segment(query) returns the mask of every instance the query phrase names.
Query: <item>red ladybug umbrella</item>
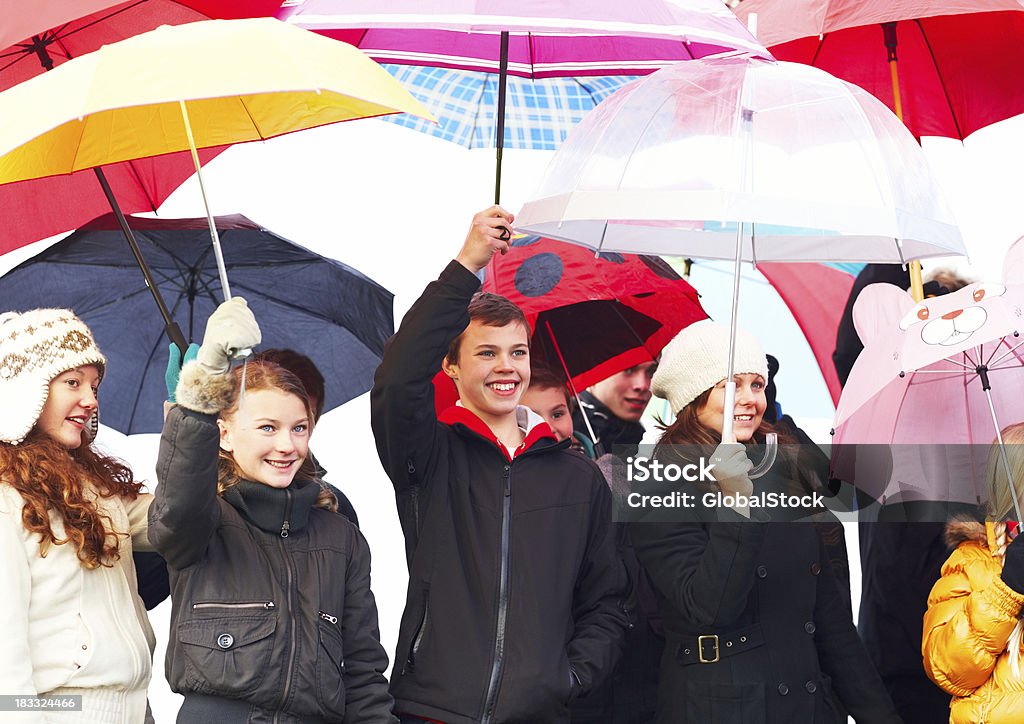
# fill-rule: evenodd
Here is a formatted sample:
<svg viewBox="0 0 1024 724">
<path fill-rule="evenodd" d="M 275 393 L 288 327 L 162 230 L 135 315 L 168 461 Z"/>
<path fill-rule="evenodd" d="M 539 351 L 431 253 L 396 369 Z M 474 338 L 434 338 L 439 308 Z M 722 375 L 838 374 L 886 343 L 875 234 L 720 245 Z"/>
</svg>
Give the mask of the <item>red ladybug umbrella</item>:
<svg viewBox="0 0 1024 724">
<path fill-rule="evenodd" d="M 483 290 L 505 296 L 522 308 L 532 328 L 531 353 L 535 364 L 567 372 L 574 391 L 578 392 L 626 368 L 656 359 L 665 345 L 683 328 L 708 316 L 700 304 L 698 292 L 658 256 L 605 253 L 598 256 L 582 247 L 537 236 L 515 238 L 507 255 L 497 256 L 486 268 Z M 443 374 L 435 380 L 437 409 L 442 410 L 456 400 L 452 383 Z"/>
</svg>

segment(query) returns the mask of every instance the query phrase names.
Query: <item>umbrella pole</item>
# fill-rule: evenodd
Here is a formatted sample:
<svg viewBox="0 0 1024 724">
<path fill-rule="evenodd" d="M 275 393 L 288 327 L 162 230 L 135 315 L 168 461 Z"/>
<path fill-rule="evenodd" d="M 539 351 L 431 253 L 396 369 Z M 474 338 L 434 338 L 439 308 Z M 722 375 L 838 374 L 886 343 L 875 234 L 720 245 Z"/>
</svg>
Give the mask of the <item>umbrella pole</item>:
<svg viewBox="0 0 1024 724">
<path fill-rule="evenodd" d="M 495 182 L 494 205 L 500 205 L 501 173 L 504 139 L 508 58 L 509 44 L 509 35 L 508 31 L 502 31 L 501 36 L 498 88 L 498 100 L 496 120 L 496 163 Z"/>
<path fill-rule="evenodd" d="M 208 222 L 221 284 L 225 301 L 230 300 L 231 296 L 224 259 L 218 233 L 210 209 L 202 177 L 197 150 L 184 100 L 179 103 L 186 133 L 195 167 L 200 189 Z"/>
<path fill-rule="evenodd" d="M 156 303 L 165 324 L 165 331 L 173 343 L 177 345 L 182 355 L 185 355 L 188 345 L 179 327 L 171 315 L 164 301 L 145 261 L 135 238 L 119 206 L 103 171 L 100 167 L 94 167 L 94 171 L 106 197 L 116 217 L 124 235 L 143 274 L 146 283 Z"/>
<path fill-rule="evenodd" d="M 897 44 L 897 22 L 887 22 L 882 24 L 884 42 L 887 50 L 887 58 L 890 70 L 893 95 L 894 112 L 901 122 L 905 123 L 903 113 L 898 73 Z M 924 297 L 921 265 L 919 260 L 912 260 L 909 265 L 909 272 L 911 283 L 911 294 L 916 302 L 922 301 Z"/>
<path fill-rule="evenodd" d="M 987 366 L 981 365 L 976 370 L 982 384 L 982 388 L 986 395 L 993 423 L 995 428 L 997 444 L 999 449 L 1000 460 L 1007 478 L 1007 482 L 1009 486 L 1014 507 L 1015 516 L 1017 521 L 1024 521 L 1024 516 L 1022 516 L 1013 474 L 1010 467 L 1001 432 L 1001 428 L 994 408 L 994 404 L 991 393 L 991 389 Z"/>
<path fill-rule="evenodd" d="M 578 405 L 589 435 L 595 447 L 595 453 L 600 441 L 596 435 L 579 395 L 572 380 L 572 376 L 569 371 L 554 334 L 549 321 L 545 320 L 545 325 L 562 367 L 565 372 L 568 385 Z"/>
</svg>

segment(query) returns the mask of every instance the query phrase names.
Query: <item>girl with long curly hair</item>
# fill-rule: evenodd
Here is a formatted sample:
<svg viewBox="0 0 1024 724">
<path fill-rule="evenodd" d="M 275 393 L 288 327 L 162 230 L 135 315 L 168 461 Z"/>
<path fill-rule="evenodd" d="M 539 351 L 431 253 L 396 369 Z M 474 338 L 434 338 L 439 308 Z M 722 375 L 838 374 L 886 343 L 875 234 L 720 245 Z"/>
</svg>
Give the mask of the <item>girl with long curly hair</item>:
<svg viewBox="0 0 1024 724">
<path fill-rule="evenodd" d="M 68 309 L 39 309 L 28 312 L 0 314 L 0 477 L 0 578 L 7 589 L 0 599 L 0 628 L 4 633 L 4 650 L 0 657 L 0 693 L 22 697 L 81 695 L 81 721 L 132 724 L 150 720 L 146 700 L 154 638 L 137 587 L 133 548 L 150 549 L 147 536 L 147 514 L 151 499 L 124 464 L 100 453 L 91 445 L 98 423 L 98 391 L 106 363 L 87 326 Z M 51 721 L 38 711 L 17 721 Z"/>
<path fill-rule="evenodd" d="M 368 545 L 354 524 L 336 513 L 337 499 L 318 479 L 307 448 L 315 417 L 307 391 L 295 375 L 270 361 L 252 360 L 232 371 L 229 363 L 239 350 L 256 347 L 262 335 L 244 299 L 237 297 L 221 305 L 210 318 L 196 358 L 182 366 L 175 393 L 177 405 L 167 412 L 157 466 L 159 483 L 150 515 L 150 535 L 169 567 L 172 599 L 171 627 L 165 668 L 172 690 L 185 695 L 177 722 L 231 724 L 255 721 L 350 722 L 364 724 L 396 724 L 385 677 L 387 658 L 379 641 L 376 606 L 369 585 L 370 557 Z"/>
</svg>

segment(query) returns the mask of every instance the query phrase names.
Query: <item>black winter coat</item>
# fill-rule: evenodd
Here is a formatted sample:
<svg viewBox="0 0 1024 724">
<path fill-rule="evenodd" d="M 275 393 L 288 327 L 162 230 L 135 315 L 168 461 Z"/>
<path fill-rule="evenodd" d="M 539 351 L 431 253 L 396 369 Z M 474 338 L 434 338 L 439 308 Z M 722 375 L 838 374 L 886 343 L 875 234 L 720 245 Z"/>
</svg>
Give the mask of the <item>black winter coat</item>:
<svg viewBox="0 0 1024 724">
<path fill-rule="evenodd" d="M 462 407 L 447 425 L 435 416 L 432 381 L 451 340 L 468 326 L 467 305 L 480 280 L 454 261 L 410 309 L 385 351 L 371 395 L 371 420 L 380 458 L 394 485 L 410 571 L 407 601 L 400 628 L 391 686 L 396 711 L 455 724 L 520 722 L 534 724 L 569 721 L 566 705 L 572 695 L 597 685 L 614 666 L 626 620 L 622 607 L 627 587 L 624 571 L 613 550 L 610 491 L 595 464 L 552 438 L 546 428 L 541 440 L 528 435 L 525 450 L 510 461 L 484 424 Z"/>
<path fill-rule="evenodd" d="M 320 487 L 311 481 L 295 481 L 285 490 L 245 481 L 216 496 L 219 436 L 214 417 L 174 407 L 165 421 L 157 466 L 159 484 L 149 514 L 149 539 L 166 560 L 170 571 L 172 605 L 171 628 L 166 657 L 166 670 L 171 689 L 188 697 L 190 693 L 243 700 L 253 705 L 246 722 L 329 722 L 389 724 L 396 722 L 384 675 L 388 660 L 379 640 L 376 608 L 370 588 L 370 554 L 364 539 L 348 519 L 313 506 Z M 225 718 L 238 707 L 224 706 Z"/>
<path fill-rule="evenodd" d="M 895 724 L 900 721 L 853 627 L 849 611 L 833 575 L 824 547 L 812 523 L 724 522 L 633 523 L 629 529 L 639 557 L 657 590 L 667 642 L 662 664 L 658 721 L 667 724 L 703 723 L 730 724 L 845 723 L 847 710 L 860 722 Z"/>
</svg>

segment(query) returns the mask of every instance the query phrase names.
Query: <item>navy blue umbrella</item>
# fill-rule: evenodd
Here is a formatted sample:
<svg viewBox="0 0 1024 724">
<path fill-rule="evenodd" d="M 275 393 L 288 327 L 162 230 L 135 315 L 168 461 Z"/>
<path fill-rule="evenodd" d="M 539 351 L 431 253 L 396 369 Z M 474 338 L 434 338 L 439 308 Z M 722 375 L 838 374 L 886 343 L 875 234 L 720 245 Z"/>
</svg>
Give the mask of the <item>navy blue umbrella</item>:
<svg viewBox="0 0 1024 724">
<path fill-rule="evenodd" d="M 326 379 L 325 412 L 369 390 L 386 341 L 394 333 L 393 294 L 355 270 L 290 242 L 238 215 L 216 218 L 233 293 L 246 298 L 262 329 L 262 348 L 291 348 L 312 358 Z M 23 311 L 40 307 L 65 307 L 74 310 L 92 330 L 109 363 L 101 394 L 101 422 L 126 434 L 159 432 L 162 425 L 162 404 L 166 396 L 164 377 L 168 355 L 164 324 L 131 254 L 125 248 L 121 228 L 113 215 L 100 217 L 45 251 L 19 265 L 0 278 L 0 310 Z M 148 266 L 174 318 L 191 341 L 201 342 L 206 320 L 223 298 L 206 219 L 128 218 Z"/>
</svg>

